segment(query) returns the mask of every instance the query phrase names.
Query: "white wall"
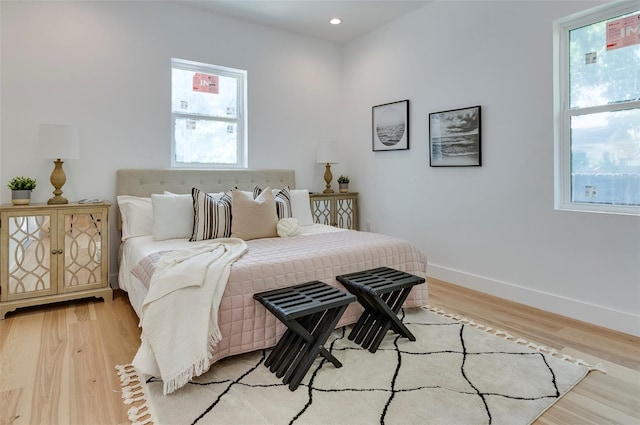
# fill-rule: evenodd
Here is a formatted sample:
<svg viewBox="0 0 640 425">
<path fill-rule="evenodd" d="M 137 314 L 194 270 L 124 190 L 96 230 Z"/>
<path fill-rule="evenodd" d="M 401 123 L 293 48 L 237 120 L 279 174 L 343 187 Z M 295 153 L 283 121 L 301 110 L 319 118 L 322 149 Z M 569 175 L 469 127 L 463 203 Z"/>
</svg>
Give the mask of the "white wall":
<svg viewBox="0 0 640 425">
<path fill-rule="evenodd" d="M 62 189 L 69 200 L 99 197 L 115 202 L 115 175 L 118 168 L 170 168 L 170 58 L 175 57 L 248 70 L 249 168 L 291 168 L 295 169 L 298 186 L 318 190 L 323 187 L 323 166 L 315 164 L 315 150 L 318 142 L 339 139 L 342 87 L 342 50 L 340 46 L 220 16 L 168 2 L 1 2 L 0 6 L 1 23 L 0 110 L 0 202 L 9 203 L 11 194 L 5 183 L 14 175 L 27 175 L 37 178 L 39 184 L 33 193 L 33 202 L 46 202 L 54 188 L 48 183 L 53 164 L 51 159 L 40 158 L 36 151 L 38 126 L 42 123 L 71 124 L 78 128 L 81 159 L 64 161 L 68 181 Z M 116 243 L 112 243 L 111 274 L 116 273 Z M 117 241 L 117 234 L 112 224 L 111 241 Z"/>
<path fill-rule="evenodd" d="M 552 20 L 597 4 L 577 2 L 436 2 L 343 47 L 163 2 L 1 2 L 0 7 L 0 203 L 11 200 L 5 183 L 15 175 L 33 175 L 40 181 L 33 200 L 42 203 L 51 196 L 51 160 L 39 157 L 35 151 L 39 123 L 69 123 L 78 127 L 81 143 L 81 159 L 65 162 L 68 181 L 63 190 L 70 199 L 101 197 L 115 201 L 115 170 L 130 167 L 169 167 L 170 135 L 170 57 L 177 57 L 249 70 L 249 167 L 295 168 L 298 186 L 321 190 L 324 167 L 314 164 L 316 143 L 327 140 L 341 141 L 347 156 L 345 162 L 333 167 L 335 176 L 344 171 L 352 177 L 351 189 L 361 191 L 361 223 L 372 230 L 407 237 L 428 255 L 431 276 L 626 332 L 640 334 L 640 223 L 637 217 L 561 212 L 553 210 Z M 481 104 L 483 166 L 468 168 L 428 168 L 428 113 Z M 411 100 L 411 145 L 409 151 L 371 152 L 371 106 L 403 99 Z M 115 273 L 116 243 L 112 243 L 111 272 Z"/>
<path fill-rule="evenodd" d="M 636 217 L 554 211 L 553 199 L 552 20 L 598 5 L 592 2 L 436 2 L 345 46 L 345 140 L 351 140 L 350 159 L 353 188 L 361 193 L 361 223 L 375 231 L 409 238 L 428 255 L 430 276 L 626 332 L 640 335 L 640 220 Z M 477 105 L 482 105 L 482 166 L 465 168 L 430 168 L 428 160 L 428 113 Z M 371 106 L 404 99 L 411 99 L 410 151 L 371 152 Z"/>
</svg>

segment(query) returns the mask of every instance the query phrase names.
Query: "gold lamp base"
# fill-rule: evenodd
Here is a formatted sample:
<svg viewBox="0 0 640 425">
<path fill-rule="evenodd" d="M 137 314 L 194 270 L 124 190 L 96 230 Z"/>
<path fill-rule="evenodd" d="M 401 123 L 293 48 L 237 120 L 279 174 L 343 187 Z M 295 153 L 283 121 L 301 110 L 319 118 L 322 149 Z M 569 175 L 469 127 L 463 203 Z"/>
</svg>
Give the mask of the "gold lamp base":
<svg viewBox="0 0 640 425">
<path fill-rule="evenodd" d="M 61 189 L 66 181 L 66 176 L 62 167 L 63 161 L 58 158 L 54 163 L 55 167 L 50 177 L 50 183 L 54 186 L 55 190 L 53 191 L 54 197 L 50 198 L 46 203 L 50 205 L 55 204 L 68 204 L 68 200 L 62 196 L 63 191 Z"/>
<path fill-rule="evenodd" d="M 324 193 L 334 193 L 334 192 L 331 188 L 332 175 L 330 167 L 330 163 L 327 163 L 326 166 L 324 175 L 324 179 L 326 183 L 326 187 L 323 192 Z"/>
</svg>

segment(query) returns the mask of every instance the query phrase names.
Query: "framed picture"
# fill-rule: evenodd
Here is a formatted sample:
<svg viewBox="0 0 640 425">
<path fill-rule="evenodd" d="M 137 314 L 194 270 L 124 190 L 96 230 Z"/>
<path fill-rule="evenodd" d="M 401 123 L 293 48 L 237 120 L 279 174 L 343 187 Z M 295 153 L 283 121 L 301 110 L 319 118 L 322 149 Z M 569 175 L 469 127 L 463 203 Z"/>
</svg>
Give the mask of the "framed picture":
<svg viewBox="0 0 640 425">
<path fill-rule="evenodd" d="M 429 129 L 430 167 L 457 166 L 481 166 L 481 106 L 465 108 L 433 113 L 429 113 Z"/>
<path fill-rule="evenodd" d="M 404 100 L 372 107 L 372 151 L 406 150 L 409 149 L 409 100 Z"/>
</svg>

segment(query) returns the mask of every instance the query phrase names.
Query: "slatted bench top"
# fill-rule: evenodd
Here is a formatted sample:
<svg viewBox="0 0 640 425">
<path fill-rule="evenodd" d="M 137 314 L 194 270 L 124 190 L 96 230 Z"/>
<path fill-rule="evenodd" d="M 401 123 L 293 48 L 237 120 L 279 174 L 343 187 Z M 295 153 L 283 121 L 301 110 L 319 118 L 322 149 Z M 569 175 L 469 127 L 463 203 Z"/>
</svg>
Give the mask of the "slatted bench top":
<svg viewBox="0 0 640 425">
<path fill-rule="evenodd" d="M 354 302 L 356 300 L 355 296 L 319 281 L 313 281 L 297 285 L 254 294 L 254 298 L 270 310 L 274 315 L 283 317 L 287 319 L 293 319 Z"/>
<path fill-rule="evenodd" d="M 347 287 L 350 285 L 358 286 L 361 291 L 365 291 L 373 295 L 377 295 L 404 288 L 416 285 L 425 282 L 425 279 L 408 273 L 386 267 L 380 267 L 378 268 L 337 276 L 337 280 Z"/>
</svg>

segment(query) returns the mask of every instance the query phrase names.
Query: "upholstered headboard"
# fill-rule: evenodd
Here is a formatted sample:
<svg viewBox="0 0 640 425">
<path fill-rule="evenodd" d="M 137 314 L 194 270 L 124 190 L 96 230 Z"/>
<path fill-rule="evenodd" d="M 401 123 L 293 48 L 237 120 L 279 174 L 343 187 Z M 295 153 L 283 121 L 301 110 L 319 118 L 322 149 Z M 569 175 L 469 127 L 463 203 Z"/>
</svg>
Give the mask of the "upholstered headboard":
<svg viewBox="0 0 640 425">
<path fill-rule="evenodd" d="M 280 188 L 288 185 L 291 189 L 295 188 L 295 174 L 293 170 L 273 169 L 259 169 L 255 170 L 241 169 L 219 170 L 165 169 L 119 169 L 117 173 L 116 195 L 127 195 L 147 197 L 152 194 L 167 191 L 174 193 L 183 194 L 191 193 L 192 188 L 195 187 L 206 192 L 223 192 L 236 187 L 243 190 L 253 190 L 254 186 Z M 120 226 L 120 216 L 118 208 L 118 229 Z"/>
<path fill-rule="evenodd" d="M 293 170 L 266 169 L 252 170 L 245 169 L 215 170 L 167 169 L 119 169 L 117 173 L 117 180 L 116 195 L 149 196 L 154 193 L 161 193 L 168 191 L 175 193 L 191 193 L 191 189 L 195 187 L 206 192 L 223 192 L 235 187 L 244 190 L 252 190 L 255 185 L 263 187 L 270 186 L 274 188 L 281 188 L 288 185 L 291 189 L 295 188 L 295 174 Z"/>
</svg>

